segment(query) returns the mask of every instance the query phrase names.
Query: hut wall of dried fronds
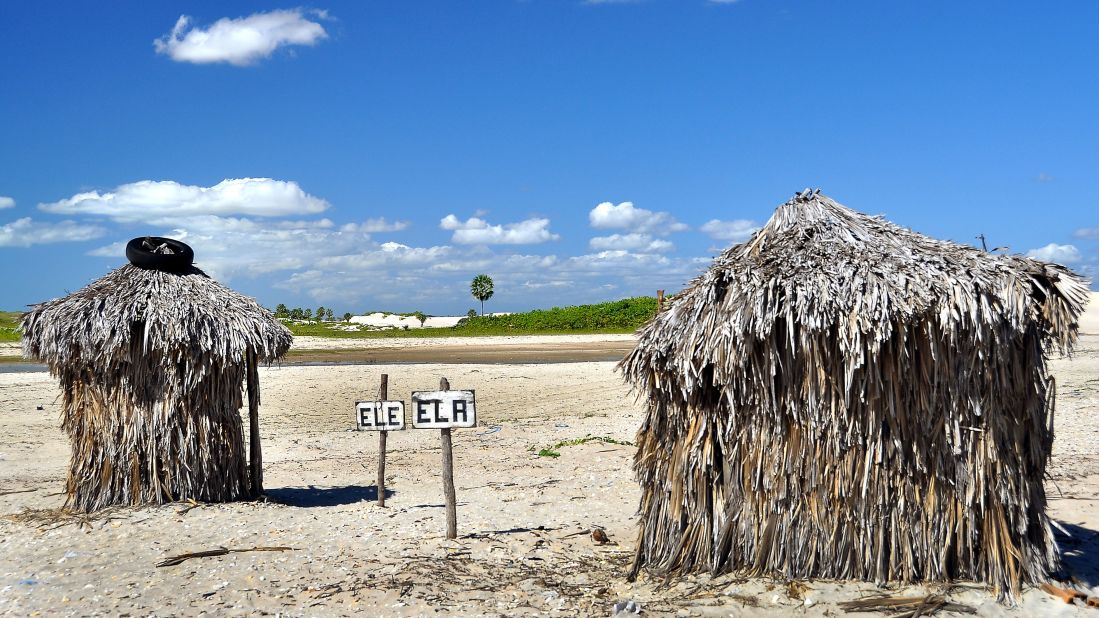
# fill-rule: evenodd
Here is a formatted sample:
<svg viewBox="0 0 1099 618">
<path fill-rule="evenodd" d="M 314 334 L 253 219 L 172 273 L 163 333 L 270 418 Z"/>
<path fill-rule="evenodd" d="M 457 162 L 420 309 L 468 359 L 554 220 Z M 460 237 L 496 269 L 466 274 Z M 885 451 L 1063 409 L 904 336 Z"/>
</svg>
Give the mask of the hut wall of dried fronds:
<svg viewBox="0 0 1099 618">
<path fill-rule="evenodd" d="M 966 246 L 932 239 L 851 210 L 818 193 L 804 192 L 779 208 L 771 220 L 748 242 L 732 247 L 640 331 L 639 345 L 619 366 L 648 402 L 634 465 L 642 487 L 640 532 L 633 573 L 644 566 L 663 573 L 703 570 L 803 578 L 828 578 L 902 582 L 976 580 L 1013 594 L 1024 584 L 1042 581 L 1060 562 L 1048 522 L 1043 478 L 1053 439 L 1046 353 L 1069 350 L 1076 337 L 1076 320 L 1087 300 L 1087 284 L 1063 267 L 1017 256 L 994 255 Z"/>
<path fill-rule="evenodd" d="M 88 512 L 119 503 L 127 505 L 159 503 L 190 498 L 201 501 L 227 501 L 249 496 L 251 492 L 240 412 L 248 351 L 269 363 L 286 353 L 291 341 L 290 332 L 252 299 L 232 291 L 193 268 L 181 273 L 146 270 L 126 265 L 67 297 L 36 305 L 22 318 L 24 355 L 44 360 L 63 388 L 62 427 L 71 440 L 72 451 L 66 489 L 68 507 Z"/>
</svg>

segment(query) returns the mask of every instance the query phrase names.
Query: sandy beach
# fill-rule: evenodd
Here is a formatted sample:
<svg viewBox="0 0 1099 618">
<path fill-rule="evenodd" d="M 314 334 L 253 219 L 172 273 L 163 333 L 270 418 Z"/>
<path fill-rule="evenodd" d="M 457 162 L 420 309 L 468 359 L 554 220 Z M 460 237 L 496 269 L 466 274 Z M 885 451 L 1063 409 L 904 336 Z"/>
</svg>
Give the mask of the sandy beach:
<svg viewBox="0 0 1099 618">
<path fill-rule="evenodd" d="M 1038 590 L 1029 590 L 1016 608 L 1005 607 L 979 585 L 878 587 L 870 583 L 792 582 L 701 575 L 667 583 L 646 575 L 630 585 L 623 576 L 633 551 L 639 490 L 631 470 L 632 442 L 642 410 L 614 370 L 614 362 L 505 362 L 287 365 L 261 370 L 266 501 L 114 510 L 84 521 L 56 519 L 70 446 L 58 428 L 59 391 L 55 380 L 42 371 L 0 374 L 0 615 L 270 615 L 301 616 L 382 615 L 609 615 L 615 602 L 634 600 L 646 615 L 843 616 L 836 603 L 879 593 L 921 594 L 940 590 L 984 616 L 1088 616 L 1097 610 L 1068 606 Z M 1099 334 L 1084 334 L 1074 356 L 1051 363 L 1058 387 L 1054 450 L 1047 487 L 1051 514 L 1071 536 L 1059 534 L 1068 570 L 1081 586 L 1099 594 L 1099 429 L 1094 420 L 1099 404 Z M 377 434 L 352 431 L 354 401 L 375 396 L 381 373 L 388 373 L 390 395 L 407 399 L 411 390 L 432 389 L 445 376 L 453 388 L 476 389 L 480 426 L 454 432 L 459 539 L 445 540 L 438 431 L 409 429 L 389 436 L 387 507 L 376 506 Z M 555 345 L 593 348 L 631 345 L 631 336 L 491 338 L 468 340 L 297 340 L 294 349 L 305 350 L 465 347 L 483 352 L 509 347 L 543 352 Z M 175 566 L 155 566 L 169 556 L 218 548 L 289 547 L 282 551 L 243 552 L 188 560 Z M 538 456 L 538 450 L 587 437 L 605 438 L 556 448 L 559 457 Z M 612 543 L 596 545 L 586 530 L 604 528 Z M 1085 323 L 1099 326 L 1094 302 Z"/>
</svg>

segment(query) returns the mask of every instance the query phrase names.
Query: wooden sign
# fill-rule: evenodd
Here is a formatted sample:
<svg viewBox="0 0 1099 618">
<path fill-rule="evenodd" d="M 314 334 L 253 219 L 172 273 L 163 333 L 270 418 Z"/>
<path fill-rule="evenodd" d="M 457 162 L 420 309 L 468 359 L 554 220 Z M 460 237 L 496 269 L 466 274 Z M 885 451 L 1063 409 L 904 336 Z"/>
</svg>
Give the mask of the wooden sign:
<svg viewBox="0 0 1099 618">
<path fill-rule="evenodd" d="M 412 393 L 412 422 L 414 428 L 423 429 L 469 428 L 476 426 L 476 411 L 474 390 L 441 390 L 439 391 L 418 391 Z"/>
<path fill-rule="evenodd" d="M 405 430 L 405 407 L 403 401 L 358 401 L 356 405 L 356 422 L 358 430 L 391 431 Z"/>
</svg>

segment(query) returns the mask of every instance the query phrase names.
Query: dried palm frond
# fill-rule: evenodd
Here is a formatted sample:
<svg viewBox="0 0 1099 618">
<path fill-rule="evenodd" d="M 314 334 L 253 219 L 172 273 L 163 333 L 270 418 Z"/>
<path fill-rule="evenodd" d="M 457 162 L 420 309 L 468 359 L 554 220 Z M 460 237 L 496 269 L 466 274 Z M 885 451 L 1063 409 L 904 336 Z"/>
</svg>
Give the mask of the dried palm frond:
<svg viewBox="0 0 1099 618">
<path fill-rule="evenodd" d="M 159 503 L 188 499 L 210 502 L 234 500 L 250 493 L 240 413 L 248 352 L 269 363 L 285 354 L 293 338 L 287 329 L 254 300 L 226 288 L 195 267 L 183 272 L 148 270 L 126 265 L 68 296 L 34 306 L 22 319 L 24 355 L 44 361 L 63 389 L 62 424 L 72 443 L 66 506 L 90 512 L 109 505 Z"/>
<path fill-rule="evenodd" d="M 778 575 L 783 577 L 900 581 L 972 579 L 1015 593 L 1022 584 L 1042 581 L 1060 562 L 1047 517 L 1043 475 L 1052 446 L 1046 353 L 1070 351 L 1077 334 L 1077 318 L 1087 300 L 1087 283 L 1062 266 L 933 239 L 849 209 L 818 192 L 805 191 L 783 205 L 749 241 L 730 248 L 639 331 L 639 345 L 618 366 L 648 402 L 634 465 L 643 490 L 639 539 L 632 573 L 644 566 L 666 573 L 700 570 Z"/>
</svg>

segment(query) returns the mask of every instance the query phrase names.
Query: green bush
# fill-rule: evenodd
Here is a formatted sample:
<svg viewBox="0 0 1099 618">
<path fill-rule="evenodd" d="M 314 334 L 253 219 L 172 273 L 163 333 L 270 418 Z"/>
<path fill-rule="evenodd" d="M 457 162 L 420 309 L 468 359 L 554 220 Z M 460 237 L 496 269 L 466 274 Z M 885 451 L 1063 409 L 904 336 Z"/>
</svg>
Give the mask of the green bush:
<svg viewBox="0 0 1099 618">
<path fill-rule="evenodd" d="M 22 314 L 21 312 L 0 312 L 0 342 L 15 342 L 20 340 L 20 336 L 18 332 L 19 325 Z"/>
<path fill-rule="evenodd" d="M 550 331 L 554 332 L 569 331 L 631 331 L 637 329 L 655 314 L 658 302 L 652 297 L 636 297 L 606 303 L 555 308 L 508 315 L 480 316 L 468 319 L 455 328 L 463 331 L 493 333 L 514 331 L 529 332 Z"/>
</svg>

